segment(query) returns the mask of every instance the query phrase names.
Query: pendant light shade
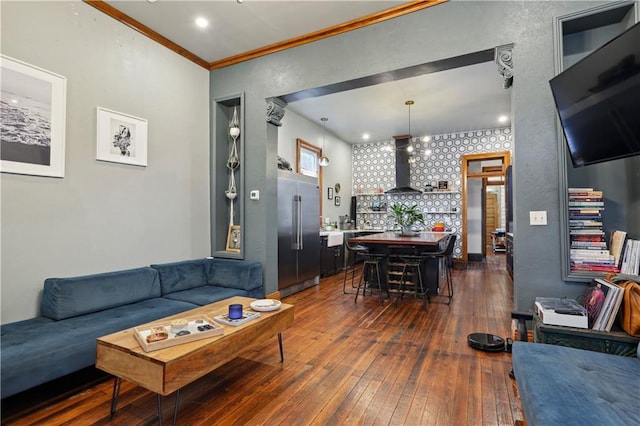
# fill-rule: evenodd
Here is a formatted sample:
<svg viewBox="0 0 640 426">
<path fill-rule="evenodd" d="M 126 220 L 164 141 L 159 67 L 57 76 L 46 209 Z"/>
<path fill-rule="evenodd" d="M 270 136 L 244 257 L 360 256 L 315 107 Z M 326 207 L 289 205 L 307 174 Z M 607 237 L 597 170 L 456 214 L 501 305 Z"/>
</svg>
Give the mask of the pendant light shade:
<svg viewBox="0 0 640 426">
<path fill-rule="evenodd" d="M 330 162 L 329 158 L 324 154 L 324 149 L 326 133 L 326 123 L 329 119 L 325 117 L 322 117 L 321 120 L 323 123 L 323 138 L 321 154 L 322 154 L 318 161 L 319 166 L 324 167 L 328 166 Z"/>
</svg>

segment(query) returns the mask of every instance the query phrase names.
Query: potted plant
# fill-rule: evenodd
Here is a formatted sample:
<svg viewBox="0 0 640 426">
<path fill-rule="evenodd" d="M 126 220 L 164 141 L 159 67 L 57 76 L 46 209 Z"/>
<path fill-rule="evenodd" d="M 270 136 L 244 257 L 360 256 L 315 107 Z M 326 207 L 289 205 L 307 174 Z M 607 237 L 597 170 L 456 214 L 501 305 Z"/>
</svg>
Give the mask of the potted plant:
<svg viewBox="0 0 640 426">
<path fill-rule="evenodd" d="M 388 216 L 393 219 L 395 223 L 401 227 L 401 235 L 414 235 L 415 233 L 411 228 L 416 224 L 424 224 L 424 215 L 418 208 L 416 204 L 409 206 L 399 203 L 395 203 L 390 206 L 391 213 Z"/>
</svg>

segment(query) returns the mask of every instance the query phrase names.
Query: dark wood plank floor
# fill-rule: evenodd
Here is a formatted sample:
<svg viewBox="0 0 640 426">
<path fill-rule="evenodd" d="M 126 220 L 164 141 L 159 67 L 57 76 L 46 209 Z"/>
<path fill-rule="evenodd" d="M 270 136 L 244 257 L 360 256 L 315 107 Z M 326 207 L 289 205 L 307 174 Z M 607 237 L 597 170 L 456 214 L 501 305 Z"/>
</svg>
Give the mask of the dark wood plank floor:
<svg viewBox="0 0 640 426">
<path fill-rule="evenodd" d="M 253 346 L 248 342 L 247 349 L 232 361 L 181 391 L 178 424 L 187 425 L 262 425 L 481 425 L 512 425 L 523 418 L 516 385 L 508 376 L 511 366 L 510 354 L 481 352 L 471 349 L 466 342 L 466 336 L 473 332 L 489 332 L 505 337 L 511 334 L 512 283 L 504 268 L 504 254 L 489 257 L 485 263 L 454 271 L 455 295 L 452 305 L 430 304 L 425 312 L 413 298 L 405 299 L 396 306 L 387 301 L 381 307 L 377 294 L 363 298 L 354 304 L 353 295 L 342 294 L 342 274 L 322 280 L 321 284 L 284 299 L 288 303 L 295 304 L 295 325 L 284 333 L 285 363 L 280 363 L 276 337 L 264 345 Z M 67 393 L 65 397 L 33 402 L 36 409 L 15 410 L 3 420 L 3 424 L 24 425 L 38 424 L 73 425 L 151 425 L 156 423 L 156 395 L 127 382 L 122 385 L 121 397 L 115 417 L 109 417 L 112 383 L 110 379 Z M 163 399 L 165 421 L 171 420 L 174 398 L 170 396 Z"/>
</svg>

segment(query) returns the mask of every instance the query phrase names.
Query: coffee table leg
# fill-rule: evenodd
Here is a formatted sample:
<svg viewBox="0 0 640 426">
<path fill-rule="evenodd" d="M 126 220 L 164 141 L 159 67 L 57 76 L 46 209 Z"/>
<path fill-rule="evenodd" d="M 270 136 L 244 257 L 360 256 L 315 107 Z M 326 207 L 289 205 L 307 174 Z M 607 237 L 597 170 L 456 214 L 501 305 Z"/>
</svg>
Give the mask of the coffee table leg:
<svg viewBox="0 0 640 426">
<path fill-rule="evenodd" d="M 284 362 L 284 358 L 283 345 L 282 337 L 281 333 L 278 333 L 278 339 L 280 354 L 281 358 L 281 362 Z"/>
<path fill-rule="evenodd" d="M 162 410 L 162 396 L 159 394 L 157 394 L 157 404 L 158 416 L 158 420 L 159 426 L 162 426 L 162 417 L 163 419 Z"/>
<path fill-rule="evenodd" d="M 173 420 L 172 425 L 175 426 L 176 424 L 178 411 L 180 391 L 179 388 L 175 393 L 175 400 Z M 162 417 L 163 419 L 162 410 L 162 396 L 161 394 L 157 394 L 158 417 L 158 422 L 160 426 L 162 426 Z"/>
<path fill-rule="evenodd" d="M 122 381 L 122 378 L 116 377 L 115 376 L 112 398 L 110 415 L 113 416 L 116 410 L 117 404 L 119 398 L 119 394 Z"/>
<path fill-rule="evenodd" d="M 179 388 L 176 392 L 175 402 L 174 411 L 173 421 L 172 425 L 175 426 L 176 426 L 176 422 L 177 418 L 179 401 L 180 392 Z"/>
</svg>

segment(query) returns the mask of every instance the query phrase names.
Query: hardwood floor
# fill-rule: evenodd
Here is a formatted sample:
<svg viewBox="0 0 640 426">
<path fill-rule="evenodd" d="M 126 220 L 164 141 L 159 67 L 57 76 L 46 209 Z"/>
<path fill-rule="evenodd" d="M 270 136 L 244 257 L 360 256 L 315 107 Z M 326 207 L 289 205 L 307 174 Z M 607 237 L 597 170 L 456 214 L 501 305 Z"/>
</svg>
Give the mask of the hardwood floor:
<svg viewBox="0 0 640 426">
<path fill-rule="evenodd" d="M 387 300 L 381 307 L 377 294 L 360 298 L 354 305 L 354 296 L 342 293 L 342 273 L 323 279 L 319 285 L 283 299 L 295 305 L 296 324 L 284 332 L 285 363 L 280 363 L 277 339 L 258 346 L 250 346 L 237 358 L 180 391 L 179 425 L 279 424 L 288 425 L 511 425 L 524 419 L 515 382 L 510 379 L 511 357 L 507 352 L 491 353 L 476 351 L 467 345 L 466 336 L 473 332 L 488 332 L 506 337 L 511 335 L 512 283 L 504 267 L 504 255 L 490 256 L 485 263 L 453 271 L 455 293 L 451 306 L 431 303 L 425 312 L 419 303 L 409 296 L 396 306 Z M 20 425 L 43 424 L 151 425 L 156 423 L 156 395 L 124 381 L 117 412 L 110 418 L 109 411 L 113 381 L 108 379 L 70 393 L 64 397 L 32 402 L 36 409 L 20 410 L 3 419 L 3 424 Z M 174 396 L 163 399 L 164 420 L 169 422 L 173 412 Z"/>
</svg>

